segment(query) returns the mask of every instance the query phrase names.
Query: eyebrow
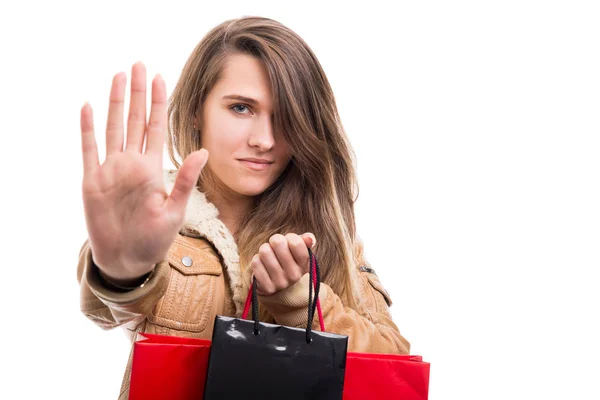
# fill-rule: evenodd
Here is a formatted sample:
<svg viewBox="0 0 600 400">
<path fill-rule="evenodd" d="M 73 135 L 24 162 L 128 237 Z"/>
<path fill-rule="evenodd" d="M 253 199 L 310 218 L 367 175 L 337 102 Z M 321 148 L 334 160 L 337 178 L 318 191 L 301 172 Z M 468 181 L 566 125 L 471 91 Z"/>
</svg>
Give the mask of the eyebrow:
<svg viewBox="0 0 600 400">
<path fill-rule="evenodd" d="M 230 99 L 237 100 L 245 102 L 256 105 L 260 104 L 258 103 L 260 102 L 252 98 L 236 94 L 232 94 L 230 95 L 226 95 L 221 98 L 224 99 Z"/>
</svg>

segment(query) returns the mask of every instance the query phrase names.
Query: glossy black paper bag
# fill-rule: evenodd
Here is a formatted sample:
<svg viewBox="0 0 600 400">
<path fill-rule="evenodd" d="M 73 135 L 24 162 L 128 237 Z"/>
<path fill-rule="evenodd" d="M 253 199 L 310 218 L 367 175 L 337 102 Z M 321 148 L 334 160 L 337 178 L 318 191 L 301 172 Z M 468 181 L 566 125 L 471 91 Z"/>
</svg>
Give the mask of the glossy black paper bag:
<svg viewBox="0 0 600 400">
<path fill-rule="evenodd" d="M 216 316 L 204 396 L 205 400 L 246 398 L 250 399 L 305 400 L 342 400 L 348 337 L 324 332 L 323 322 L 321 317 L 321 331 L 312 331 L 309 324 L 306 329 L 295 328 L 258 322 L 256 286 L 255 281 L 250 290 L 255 321 L 221 316 Z M 318 263 L 310 252 L 312 265 L 310 269 L 311 281 L 315 283 L 315 299 L 311 300 L 313 284 L 309 293 L 308 321 L 312 321 L 316 308 L 321 309 L 318 300 Z M 246 311 L 250 307 L 247 301 Z"/>
</svg>

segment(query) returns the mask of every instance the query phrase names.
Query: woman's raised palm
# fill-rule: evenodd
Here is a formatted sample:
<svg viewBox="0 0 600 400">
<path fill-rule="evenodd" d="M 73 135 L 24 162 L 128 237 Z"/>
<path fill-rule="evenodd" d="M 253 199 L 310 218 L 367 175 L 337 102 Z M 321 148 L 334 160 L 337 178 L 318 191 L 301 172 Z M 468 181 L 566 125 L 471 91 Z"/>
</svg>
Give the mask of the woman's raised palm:
<svg viewBox="0 0 600 400">
<path fill-rule="evenodd" d="M 124 101 L 126 78 L 124 72 L 114 76 L 111 90 L 106 133 L 106 158 L 103 164 L 99 164 L 91 106 L 86 103 L 81 111 L 82 148 L 84 171 L 82 189 L 86 222 L 93 259 L 103 273 L 113 279 L 125 281 L 139 277 L 150 271 L 156 263 L 163 259 L 182 225 L 187 201 L 208 158 L 207 150 L 197 151 L 189 155 L 179 169 L 175 185 L 170 195 L 166 192 L 163 179 L 162 159 L 167 122 L 166 88 L 161 76 L 156 76 L 152 83 L 152 103 L 149 120 L 146 124 L 146 72 L 143 63 L 133 65 L 126 143 L 124 147 Z"/>
</svg>

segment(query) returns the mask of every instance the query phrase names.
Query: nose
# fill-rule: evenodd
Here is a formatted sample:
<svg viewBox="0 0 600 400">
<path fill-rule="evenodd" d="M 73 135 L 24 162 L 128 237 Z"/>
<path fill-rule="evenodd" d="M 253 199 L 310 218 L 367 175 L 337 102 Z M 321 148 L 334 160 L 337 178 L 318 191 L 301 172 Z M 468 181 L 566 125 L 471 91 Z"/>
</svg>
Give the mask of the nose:
<svg viewBox="0 0 600 400">
<path fill-rule="evenodd" d="M 271 118 L 265 116 L 265 118 L 258 119 L 255 125 L 252 130 L 251 134 L 248 141 L 249 146 L 254 147 L 258 147 L 260 151 L 264 152 L 268 151 L 274 147 L 275 143 L 273 128 L 273 124 Z"/>
</svg>

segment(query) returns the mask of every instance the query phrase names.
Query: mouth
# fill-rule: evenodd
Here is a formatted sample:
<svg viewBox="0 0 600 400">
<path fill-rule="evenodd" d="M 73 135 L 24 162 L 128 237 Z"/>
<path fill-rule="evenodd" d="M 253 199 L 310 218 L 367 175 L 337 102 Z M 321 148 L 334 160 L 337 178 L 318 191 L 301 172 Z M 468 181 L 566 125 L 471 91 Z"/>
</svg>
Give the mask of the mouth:
<svg viewBox="0 0 600 400">
<path fill-rule="evenodd" d="M 249 158 L 247 159 L 241 159 L 237 160 L 239 161 L 248 168 L 252 170 L 259 171 L 261 171 L 269 168 L 270 165 L 273 164 L 273 161 L 266 160 L 260 159 Z"/>
</svg>

